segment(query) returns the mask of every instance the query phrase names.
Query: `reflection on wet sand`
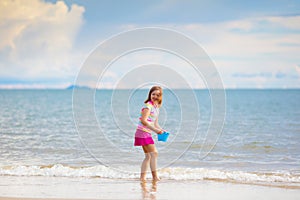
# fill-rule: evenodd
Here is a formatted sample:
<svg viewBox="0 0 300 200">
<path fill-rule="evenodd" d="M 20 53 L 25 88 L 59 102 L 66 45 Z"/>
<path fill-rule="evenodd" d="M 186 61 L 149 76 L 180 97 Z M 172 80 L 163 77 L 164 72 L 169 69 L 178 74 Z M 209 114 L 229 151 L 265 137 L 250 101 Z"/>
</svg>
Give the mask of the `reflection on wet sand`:
<svg viewBox="0 0 300 200">
<path fill-rule="evenodd" d="M 141 181 L 140 184 L 141 184 L 142 194 L 142 199 L 145 200 L 147 199 L 156 200 L 157 185 L 157 181 L 152 181 L 151 189 L 147 187 L 147 181 Z"/>
</svg>

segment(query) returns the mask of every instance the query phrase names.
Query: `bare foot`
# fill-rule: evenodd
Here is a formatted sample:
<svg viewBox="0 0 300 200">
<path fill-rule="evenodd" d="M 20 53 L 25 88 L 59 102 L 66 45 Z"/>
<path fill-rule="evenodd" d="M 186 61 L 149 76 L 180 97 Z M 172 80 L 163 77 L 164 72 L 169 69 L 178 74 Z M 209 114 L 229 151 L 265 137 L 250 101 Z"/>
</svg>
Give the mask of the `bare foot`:
<svg viewBox="0 0 300 200">
<path fill-rule="evenodd" d="M 156 171 L 152 171 L 153 182 L 154 181 L 160 181 L 160 178 L 158 176 Z"/>
<path fill-rule="evenodd" d="M 143 182 L 147 181 L 146 180 L 146 173 L 141 173 L 140 177 L 140 181 Z"/>
</svg>

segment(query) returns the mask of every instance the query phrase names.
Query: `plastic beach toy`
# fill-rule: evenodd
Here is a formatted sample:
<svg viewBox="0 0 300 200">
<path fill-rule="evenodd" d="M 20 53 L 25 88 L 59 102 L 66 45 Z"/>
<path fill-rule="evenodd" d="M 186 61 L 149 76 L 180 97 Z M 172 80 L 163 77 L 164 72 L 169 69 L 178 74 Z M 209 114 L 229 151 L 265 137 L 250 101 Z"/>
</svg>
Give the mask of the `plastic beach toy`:
<svg viewBox="0 0 300 200">
<path fill-rule="evenodd" d="M 158 134 L 158 141 L 166 142 L 169 136 L 169 133 L 167 132 L 163 132 L 162 134 Z"/>
</svg>

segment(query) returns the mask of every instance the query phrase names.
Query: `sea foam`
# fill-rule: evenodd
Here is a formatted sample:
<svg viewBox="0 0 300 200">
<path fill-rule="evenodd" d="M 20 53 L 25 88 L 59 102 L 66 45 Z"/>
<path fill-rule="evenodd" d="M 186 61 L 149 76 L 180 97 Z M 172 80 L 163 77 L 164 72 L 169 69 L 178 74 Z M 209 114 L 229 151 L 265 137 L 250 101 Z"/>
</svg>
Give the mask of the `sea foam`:
<svg viewBox="0 0 300 200">
<path fill-rule="evenodd" d="M 258 172 L 230 171 L 212 169 L 202 168 L 193 168 L 171 167 L 159 169 L 159 174 L 161 178 L 169 180 L 210 180 L 226 182 L 230 182 L 254 184 L 260 184 L 286 186 L 291 185 L 300 187 L 300 174 L 293 174 L 289 172 L 270 172 L 266 173 Z M 100 165 L 85 167 L 77 167 L 67 166 L 59 164 L 44 166 L 26 166 L 22 165 L 16 166 L 10 166 L 0 167 L 0 175 L 4 176 L 39 176 L 62 177 L 78 177 L 95 178 L 128 179 L 135 179 L 139 178 L 139 173 L 131 173 L 122 171 L 118 171 L 108 167 Z"/>
</svg>

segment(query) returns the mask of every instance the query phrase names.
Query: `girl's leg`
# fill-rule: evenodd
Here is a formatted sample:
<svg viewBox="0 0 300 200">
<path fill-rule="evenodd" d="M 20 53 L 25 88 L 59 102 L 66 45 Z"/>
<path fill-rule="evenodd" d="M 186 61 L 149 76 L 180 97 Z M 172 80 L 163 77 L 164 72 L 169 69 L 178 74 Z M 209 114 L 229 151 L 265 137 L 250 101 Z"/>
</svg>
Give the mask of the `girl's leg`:
<svg viewBox="0 0 300 200">
<path fill-rule="evenodd" d="M 143 146 L 143 149 L 146 155 L 147 152 L 150 156 L 150 166 L 152 174 L 153 180 L 157 181 L 160 180 L 158 176 L 157 175 L 157 161 L 158 153 L 154 144 L 150 144 L 150 145 Z"/>
<path fill-rule="evenodd" d="M 152 174 L 152 176 L 154 181 L 158 181 L 160 180 L 157 174 L 157 161 L 158 153 L 156 152 L 150 152 L 151 157 L 150 162 L 150 166 Z"/>
<path fill-rule="evenodd" d="M 145 181 L 146 179 L 147 168 L 148 168 L 150 162 L 151 156 L 151 154 L 149 153 L 145 153 L 145 157 L 142 163 L 141 168 L 141 172 L 140 179 L 141 181 Z"/>
</svg>

